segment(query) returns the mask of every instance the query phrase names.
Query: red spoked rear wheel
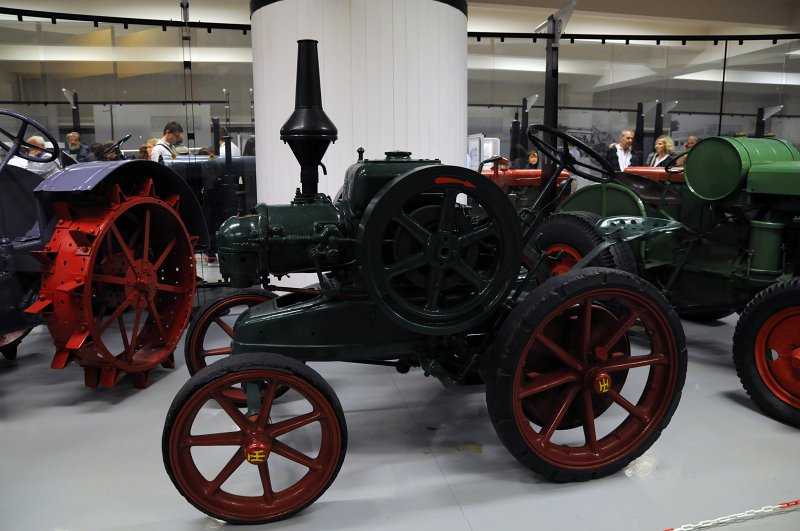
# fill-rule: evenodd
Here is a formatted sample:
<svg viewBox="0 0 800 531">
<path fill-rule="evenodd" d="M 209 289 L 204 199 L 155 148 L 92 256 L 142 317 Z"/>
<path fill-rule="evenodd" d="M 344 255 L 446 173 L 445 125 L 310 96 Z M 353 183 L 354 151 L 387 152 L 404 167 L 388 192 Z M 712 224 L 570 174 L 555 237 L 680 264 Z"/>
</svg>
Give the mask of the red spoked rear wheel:
<svg viewBox="0 0 800 531">
<path fill-rule="evenodd" d="M 106 183 L 103 191 L 76 203 L 55 205 L 61 217 L 53 235 L 42 254 L 44 264 L 39 306 L 43 307 L 57 350 L 52 366 L 59 369 L 76 360 L 84 369 L 86 386 L 111 387 L 123 373 L 132 373 L 136 387 L 147 387 L 149 372 L 156 366 L 174 367 L 173 353 L 188 323 L 195 287 L 195 271 L 193 241 L 177 212 L 177 196 L 163 200 L 155 196 L 152 179 L 140 179 L 133 193 L 125 194 L 114 184 Z"/>
<path fill-rule="evenodd" d="M 320 375 L 300 362 L 275 354 L 247 353 L 226 358 L 200 371 L 185 384 L 172 403 L 164 426 L 162 449 L 165 467 L 175 486 L 190 503 L 210 516 L 232 523 L 265 523 L 291 516 L 314 502 L 332 484 L 344 460 L 347 442 L 347 432 L 342 408 L 333 391 Z M 244 390 L 247 405 L 234 403 L 227 396 L 232 388 Z M 275 398 L 281 388 L 286 391 L 286 398 L 276 403 Z"/>
<path fill-rule="evenodd" d="M 579 481 L 608 475 L 625 466 L 653 444 L 669 421 L 677 406 L 685 377 L 687 360 L 685 340 L 679 319 L 666 300 L 657 290 L 638 277 L 616 270 L 588 268 L 553 277 L 535 290 L 514 309 L 500 330 L 493 354 L 488 361 L 487 400 L 490 417 L 501 440 L 518 460 L 544 477 L 557 481 Z"/>
</svg>

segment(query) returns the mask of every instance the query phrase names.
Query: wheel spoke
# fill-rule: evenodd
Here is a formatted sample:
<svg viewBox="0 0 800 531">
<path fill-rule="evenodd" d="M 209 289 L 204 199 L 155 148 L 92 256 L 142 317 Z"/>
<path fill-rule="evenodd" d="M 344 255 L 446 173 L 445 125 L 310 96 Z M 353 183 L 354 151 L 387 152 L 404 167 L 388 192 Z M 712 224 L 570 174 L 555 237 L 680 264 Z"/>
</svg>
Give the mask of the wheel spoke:
<svg viewBox="0 0 800 531">
<path fill-rule="evenodd" d="M 304 466 L 313 471 L 320 471 L 324 466 L 316 459 L 310 457 L 295 449 L 290 447 L 282 442 L 277 440 L 273 441 L 272 452 Z"/>
<path fill-rule="evenodd" d="M 475 229 L 460 236 L 457 241 L 459 247 L 463 249 L 465 247 L 494 235 L 497 235 L 493 221 L 489 221 L 489 222 Z"/>
<path fill-rule="evenodd" d="M 119 327 L 123 344 L 123 348 L 126 353 L 129 350 L 130 346 L 128 339 L 127 333 L 122 315 L 120 315 L 117 320 Z"/>
<path fill-rule="evenodd" d="M 550 352 L 569 367 L 578 371 L 582 371 L 582 364 L 558 344 L 546 336 L 543 331 L 540 334 L 533 336 L 526 347 L 526 351 L 531 347 L 533 342 L 537 340 L 541 342 Z"/>
<path fill-rule="evenodd" d="M 237 449 L 231 458 L 215 478 L 209 484 L 206 488 L 206 494 L 209 495 L 218 491 L 221 487 L 233 474 L 245 460 L 244 453 L 238 449 Z"/>
<path fill-rule="evenodd" d="M 561 371 L 557 371 L 552 373 L 546 374 L 529 373 L 525 376 L 531 377 L 531 382 L 521 388 L 517 394 L 516 398 L 520 400 L 539 393 L 570 383 L 577 381 L 577 377 L 573 372 Z"/>
<path fill-rule="evenodd" d="M 138 339 L 142 312 L 142 308 L 137 306 L 135 311 L 135 315 L 133 324 L 132 328 L 130 344 L 129 348 L 126 348 L 126 361 L 130 362 L 133 357 L 135 353 L 136 346 Z"/>
<path fill-rule="evenodd" d="M 153 264 L 153 269 L 156 270 L 160 269 L 161 266 L 166 258 L 170 253 L 174 247 L 177 243 L 177 237 L 173 237 L 170 241 L 166 246 L 164 250 L 157 260 Z"/>
<path fill-rule="evenodd" d="M 552 410 L 549 418 L 542 427 L 541 435 L 543 443 L 549 441 L 562 421 L 568 410 L 575 398 L 580 388 L 577 386 L 571 386 L 566 388 L 560 393 L 555 407 Z"/>
<path fill-rule="evenodd" d="M 160 333 L 162 338 L 167 337 L 167 333 L 161 316 L 158 309 L 155 304 L 153 300 L 147 300 L 148 306 L 151 316 Z"/>
<path fill-rule="evenodd" d="M 456 189 L 450 188 L 445 189 L 438 227 L 438 232 L 449 232 L 453 229 L 456 201 L 459 192 Z"/>
<path fill-rule="evenodd" d="M 135 267 L 135 261 L 132 250 L 124 239 L 116 226 L 116 223 L 112 222 L 110 228 L 120 246 L 120 248 L 128 263 L 131 267 Z"/>
<path fill-rule="evenodd" d="M 638 319 L 642 312 L 642 310 L 637 308 L 637 309 L 631 311 L 629 316 L 622 325 L 619 326 L 612 334 L 608 341 L 607 340 L 604 347 L 608 353 L 614 346 L 630 328 L 637 319 Z"/>
<path fill-rule="evenodd" d="M 101 274 L 94 274 L 93 279 L 98 282 L 109 284 L 120 285 L 127 285 L 127 279 L 124 277 L 119 277 L 111 275 Z"/>
<path fill-rule="evenodd" d="M 256 425 L 260 428 L 265 427 L 269 420 L 271 410 L 276 394 L 277 384 L 273 381 L 269 381 L 263 395 L 263 399 L 257 420 L 256 421 Z"/>
<path fill-rule="evenodd" d="M 217 324 L 230 338 L 233 338 L 233 328 L 220 318 L 216 317 L 213 322 Z"/>
<path fill-rule="evenodd" d="M 483 278 L 470 266 L 462 259 L 455 261 L 454 270 L 470 283 L 478 289 L 479 293 L 483 291 L 489 283 Z"/>
<path fill-rule="evenodd" d="M 633 369 L 647 366 L 658 365 L 667 365 L 670 361 L 662 354 L 655 354 L 651 356 L 626 356 L 625 358 L 617 360 L 613 359 L 606 363 L 600 365 L 601 368 L 607 372 L 614 372 Z"/>
<path fill-rule="evenodd" d="M 610 389 L 607 394 L 613 401 L 622 407 L 632 415 L 634 416 L 644 423 L 649 423 L 651 419 L 646 409 L 638 407 L 633 404 L 613 389 Z"/>
<path fill-rule="evenodd" d="M 161 291 L 184 294 L 188 291 L 186 287 L 178 285 L 167 284 L 161 283 L 157 283 L 156 288 Z"/>
<path fill-rule="evenodd" d="M 102 334 L 114 321 L 116 321 L 132 302 L 134 298 L 138 296 L 138 292 L 132 291 L 120 305 L 119 305 L 108 319 L 100 325 L 97 328 L 98 333 Z"/>
<path fill-rule="evenodd" d="M 150 239 L 150 234 L 151 212 L 150 207 L 145 207 L 144 234 L 143 247 L 143 251 L 142 260 L 148 260 Z"/>
<path fill-rule="evenodd" d="M 444 270 L 439 268 L 435 268 L 431 270 L 428 278 L 427 289 L 428 294 L 425 306 L 425 311 L 435 311 L 439 309 L 438 302 L 439 304 L 439 297 L 441 293 L 442 282 L 444 277 Z"/>
<path fill-rule="evenodd" d="M 222 347 L 220 348 L 203 350 L 201 354 L 204 357 L 210 357 L 226 355 L 231 355 L 232 351 L 231 347 Z"/>
<path fill-rule="evenodd" d="M 282 421 L 274 424 L 270 427 L 269 432 L 270 436 L 276 438 L 290 432 L 310 424 L 319 420 L 322 418 L 322 413 L 313 410 L 312 412 Z"/>
<path fill-rule="evenodd" d="M 423 253 L 417 253 L 419 254 L 412 255 L 400 261 L 385 269 L 387 278 L 391 279 L 397 276 L 417 269 L 427 264 L 427 261 Z"/>
<path fill-rule="evenodd" d="M 582 393 L 582 421 L 585 440 L 591 451 L 596 454 L 597 452 L 597 435 L 596 430 L 594 408 L 592 400 L 592 391 L 588 389 L 584 389 Z"/>
<path fill-rule="evenodd" d="M 244 431 L 251 427 L 252 423 L 223 393 L 222 391 L 218 391 L 211 394 L 212 397 L 223 409 L 230 417 L 237 426 Z"/>
<path fill-rule="evenodd" d="M 426 245 L 432 234 L 424 227 L 406 213 L 402 211 L 399 216 L 394 217 L 393 220 L 403 227 L 406 230 L 419 242 Z"/>
<path fill-rule="evenodd" d="M 274 492 L 272 488 L 270 475 L 268 461 L 265 461 L 258 465 L 259 474 L 263 490 L 263 499 L 267 506 L 272 506 L 274 503 Z"/>
<path fill-rule="evenodd" d="M 245 437 L 241 431 L 230 432 L 198 435 L 191 435 L 182 442 L 182 446 L 190 447 L 201 446 L 241 446 Z"/>
</svg>

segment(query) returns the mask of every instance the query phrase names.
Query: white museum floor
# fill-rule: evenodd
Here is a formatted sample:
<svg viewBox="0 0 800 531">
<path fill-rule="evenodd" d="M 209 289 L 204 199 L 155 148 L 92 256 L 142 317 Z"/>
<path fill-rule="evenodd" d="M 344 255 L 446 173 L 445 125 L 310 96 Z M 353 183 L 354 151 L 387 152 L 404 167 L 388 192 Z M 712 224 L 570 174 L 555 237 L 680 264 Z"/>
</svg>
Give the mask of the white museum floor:
<svg viewBox="0 0 800 531">
<path fill-rule="evenodd" d="M 292 519 L 251 529 L 300 530 L 594 530 L 663 530 L 800 499 L 800 431 L 764 416 L 745 395 L 732 366 L 730 347 L 735 315 L 707 326 L 684 322 L 689 348 L 689 368 L 682 400 L 670 425 L 651 449 L 626 470 L 604 479 L 576 484 L 554 484 L 543 481 L 519 464 L 500 443 L 490 424 L 482 386 L 446 388 L 417 369 L 403 376 L 391 368 L 339 363 L 313 364 L 337 392 L 345 411 L 349 435 L 348 453 L 335 483 L 316 503 Z M 0 483 L 0 529 L 9 531 L 178 530 L 210 531 L 228 526 L 206 516 L 186 502 L 170 482 L 162 463 L 161 434 L 167 409 L 179 388 L 188 378 L 181 344 L 176 352 L 177 369 L 154 371 L 149 389 L 135 390 L 128 376 L 110 390 L 85 389 L 81 368 L 71 366 L 59 372 L 49 369 L 53 346 L 46 328 L 38 327 L 21 343 L 17 362 L 0 361 L 0 447 L 3 456 Z M 794 508 L 729 524 L 727 530 L 800 530 L 800 510 Z"/>
</svg>

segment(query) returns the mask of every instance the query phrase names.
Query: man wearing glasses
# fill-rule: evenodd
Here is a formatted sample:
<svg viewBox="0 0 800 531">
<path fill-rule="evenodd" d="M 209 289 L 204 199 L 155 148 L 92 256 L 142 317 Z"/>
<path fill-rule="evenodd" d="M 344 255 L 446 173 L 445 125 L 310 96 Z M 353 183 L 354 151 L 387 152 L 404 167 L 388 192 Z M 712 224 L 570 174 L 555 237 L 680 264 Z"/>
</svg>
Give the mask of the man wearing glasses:
<svg viewBox="0 0 800 531">
<path fill-rule="evenodd" d="M 182 143 L 182 136 L 183 130 L 181 124 L 175 121 L 171 121 L 165 125 L 162 138 L 158 140 L 156 144 L 151 151 L 150 160 L 158 162 L 162 162 L 166 158 L 177 158 L 177 153 L 175 147 Z"/>
</svg>

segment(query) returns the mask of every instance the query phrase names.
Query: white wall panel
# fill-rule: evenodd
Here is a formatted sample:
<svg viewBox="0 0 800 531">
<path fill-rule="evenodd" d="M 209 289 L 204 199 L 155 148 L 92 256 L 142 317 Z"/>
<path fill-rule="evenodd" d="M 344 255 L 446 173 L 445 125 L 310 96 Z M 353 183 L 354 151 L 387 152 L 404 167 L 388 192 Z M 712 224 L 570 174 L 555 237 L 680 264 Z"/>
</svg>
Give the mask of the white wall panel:
<svg viewBox="0 0 800 531">
<path fill-rule="evenodd" d="M 332 195 L 338 191 L 346 168 L 357 159 L 357 147 L 365 147 L 367 158 L 380 159 L 385 151 L 397 149 L 412 151 L 414 158 L 439 158 L 449 164 L 465 165 L 466 143 L 467 74 L 466 59 L 466 16 L 458 10 L 441 2 L 429 0 L 283 0 L 261 8 L 252 15 L 255 105 L 258 164 L 259 201 L 284 204 L 291 200 L 299 183 L 299 167 L 288 146 L 279 141 L 279 130 L 294 109 L 297 39 L 318 39 L 323 108 L 338 129 L 338 140 L 328 150 L 323 160 L 329 176 L 320 175 L 320 191 Z"/>
</svg>

